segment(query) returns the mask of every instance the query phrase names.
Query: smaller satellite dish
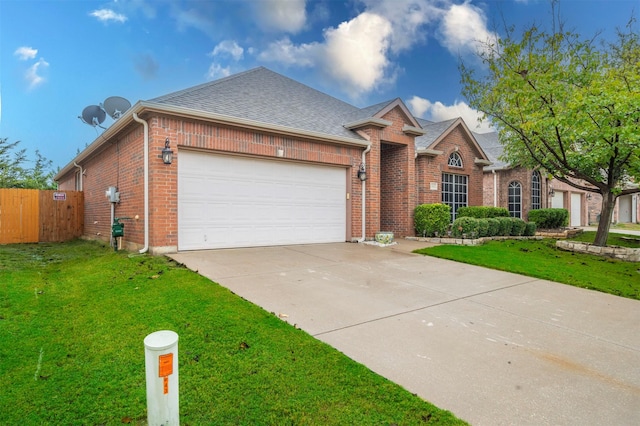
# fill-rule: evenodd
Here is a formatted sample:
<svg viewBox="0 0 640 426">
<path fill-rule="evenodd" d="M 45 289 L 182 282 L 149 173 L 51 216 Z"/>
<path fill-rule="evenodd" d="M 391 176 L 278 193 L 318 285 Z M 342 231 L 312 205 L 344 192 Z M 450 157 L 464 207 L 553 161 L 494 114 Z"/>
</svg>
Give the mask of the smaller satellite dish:
<svg viewBox="0 0 640 426">
<path fill-rule="evenodd" d="M 89 106 L 85 107 L 82 113 L 82 119 L 85 123 L 90 125 L 94 127 L 99 125 L 103 123 L 106 117 L 106 113 L 100 106 L 94 105 Z"/>
<path fill-rule="evenodd" d="M 122 115 L 125 112 L 131 107 L 131 103 L 126 99 L 122 97 L 117 96 L 113 96 L 106 99 L 103 105 L 104 109 L 111 118 L 115 120 L 119 119 Z"/>
</svg>

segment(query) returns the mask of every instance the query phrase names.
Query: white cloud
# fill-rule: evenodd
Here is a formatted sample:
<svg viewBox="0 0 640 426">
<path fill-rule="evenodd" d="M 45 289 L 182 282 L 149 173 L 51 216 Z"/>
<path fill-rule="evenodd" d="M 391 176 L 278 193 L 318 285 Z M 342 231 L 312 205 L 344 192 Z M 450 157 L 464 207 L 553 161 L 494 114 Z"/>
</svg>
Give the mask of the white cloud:
<svg viewBox="0 0 640 426">
<path fill-rule="evenodd" d="M 348 22 L 343 22 L 336 28 L 330 28 L 324 31 L 324 43 L 315 42 L 296 45 L 287 37 L 270 44 L 267 49 L 258 55 L 258 60 L 275 62 L 289 66 L 310 67 L 317 67 L 333 81 L 337 82 L 351 97 L 356 98 L 383 83 L 393 80 L 394 76 L 390 74 L 391 64 L 387 57 L 391 24 L 384 18 L 375 14 L 364 12 Z"/>
<path fill-rule="evenodd" d="M 443 2 L 438 0 L 363 0 L 367 6 L 367 10 L 371 12 L 385 17 L 390 23 L 392 27 L 392 31 L 390 35 L 390 48 L 393 53 L 397 53 L 410 48 L 415 45 L 424 41 L 427 36 L 427 25 L 437 21 L 444 15 L 444 10 L 439 5 Z"/>
<path fill-rule="evenodd" d="M 228 55 L 232 57 L 236 61 L 240 61 L 243 57 L 244 49 L 240 46 L 234 41 L 230 40 L 225 40 L 216 45 L 210 55 L 213 56 L 223 56 Z"/>
<path fill-rule="evenodd" d="M 394 61 L 395 57 L 402 52 L 410 51 L 418 44 L 425 42 L 430 35 L 437 34 L 442 45 L 455 55 L 473 53 L 480 45 L 476 42 L 497 38 L 495 34 L 487 29 L 486 20 L 483 10 L 467 2 L 457 5 L 448 0 L 361 0 L 365 10 L 352 19 L 324 30 L 324 40 L 297 44 L 287 36 L 271 43 L 258 56 L 259 60 L 279 63 L 286 66 L 314 67 L 320 70 L 326 78 L 336 83 L 354 99 L 385 84 L 393 83 L 400 68 Z"/>
<path fill-rule="evenodd" d="M 111 21 L 123 23 L 128 19 L 125 15 L 117 13 L 110 9 L 98 9 L 90 12 L 90 16 L 96 17 L 99 21 L 104 22 L 109 22 Z"/>
<path fill-rule="evenodd" d="M 270 31 L 282 31 L 290 33 L 297 33 L 305 26 L 307 17 L 305 0 L 261 0 L 253 3 L 256 8 L 257 16 L 256 23 L 265 30 Z"/>
<path fill-rule="evenodd" d="M 379 84 L 390 78 L 386 73 L 390 65 L 387 55 L 389 48 L 389 39 L 392 32 L 391 24 L 384 17 L 371 13 L 365 12 L 348 22 L 343 22 L 339 26 L 325 31 L 326 44 L 323 65 L 326 73 L 335 78 L 342 84 L 344 89 L 353 96 L 372 90 Z"/>
<path fill-rule="evenodd" d="M 258 55 L 258 59 L 262 61 L 274 62 L 288 66 L 294 66 L 309 67 L 320 61 L 321 44 L 317 43 L 294 45 L 288 37 L 284 38 L 269 44 L 267 48 Z"/>
<path fill-rule="evenodd" d="M 176 13 L 175 17 L 177 24 L 179 30 L 183 31 L 190 27 L 192 27 L 210 36 L 213 35 L 214 22 L 210 19 L 202 11 L 195 9 L 190 9 L 188 10 L 180 10 Z"/>
<path fill-rule="evenodd" d="M 230 67 L 222 67 L 220 64 L 212 63 L 209 68 L 206 77 L 211 80 L 213 80 L 229 76 L 232 72 Z"/>
<path fill-rule="evenodd" d="M 495 131 L 488 119 L 479 124 L 478 119 L 484 115 L 479 111 L 473 109 L 466 103 L 461 101 L 457 101 L 452 105 L 447 106 L 438 101 L 432 102 L 428 100 L 414 95 L 407 103 L 414 115 L 431 121 L 438 122 L 460 117 L 464 120 L 469 129 L 478 133 L 483 133 Z"/>
<path fill-rule="evenodd" d="M 489 31 L 487 27 L 487 19 L 482 9 L 467 2 L 457 5 L 452 5 L 447 11 L 442 20 L 440 28 L 441 43 L 453 54 L 475 53 L 482 48 L 482 43 L 493 42 L 499 37 L 496 33 Z"/>
<path fill-rule="evenodd" d="M 26 81 L 27 79 L 29 89 L 33 89 L 45 82 L 45 78 L 40 74 L 45 72 L 49 65 L 50 64 L 43 59 L 41 57 L 37 62 L 27 69 L 25 76 Z"/>
<path fill-rule="evenodd" d="M 17 48 L 14 54 L 14 55 L 18 57 L 20 60 L 24 60 L 33 59 L 36 57 L 38 50 L 31 47 L 24 46 Z"/>
</svg>

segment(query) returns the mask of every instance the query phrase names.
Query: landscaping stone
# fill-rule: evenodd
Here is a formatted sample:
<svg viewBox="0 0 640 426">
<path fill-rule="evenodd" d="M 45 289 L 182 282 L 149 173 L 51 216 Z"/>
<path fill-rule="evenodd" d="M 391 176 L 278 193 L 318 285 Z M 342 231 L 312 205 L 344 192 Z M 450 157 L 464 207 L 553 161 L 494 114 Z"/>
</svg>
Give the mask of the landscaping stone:
<svg viewBox="0 0 640 426">
<path fill-rule="evenodd" d="M 564 250 L 569 251 L 592 254 L 602 256 L 619 259 L 624 261 L 635 262 L 640 262 L 640 249 L 628 248 L 616 246 L 612 246 L 604 247 L 596 246 L 586 243 L 563 240 L 559 240 L 555 243 L 557 247 Z"/>
</svg>

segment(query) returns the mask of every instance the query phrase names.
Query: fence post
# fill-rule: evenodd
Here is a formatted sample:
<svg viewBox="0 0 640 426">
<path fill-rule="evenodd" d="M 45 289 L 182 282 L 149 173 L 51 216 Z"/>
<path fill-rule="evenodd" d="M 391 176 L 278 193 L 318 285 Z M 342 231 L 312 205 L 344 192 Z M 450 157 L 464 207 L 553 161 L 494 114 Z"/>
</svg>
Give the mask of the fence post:
<svg viewBox="0 0 640 426">
<path fill-rule="evenodd" d="M 147 418 L 149 426 L 179 426 L 179 396 L 178 363 L 178 334 L 168 330 L 162 330 L 150 334 L 144 338 L 146 377 L 147 405 Z"/>
</svg>

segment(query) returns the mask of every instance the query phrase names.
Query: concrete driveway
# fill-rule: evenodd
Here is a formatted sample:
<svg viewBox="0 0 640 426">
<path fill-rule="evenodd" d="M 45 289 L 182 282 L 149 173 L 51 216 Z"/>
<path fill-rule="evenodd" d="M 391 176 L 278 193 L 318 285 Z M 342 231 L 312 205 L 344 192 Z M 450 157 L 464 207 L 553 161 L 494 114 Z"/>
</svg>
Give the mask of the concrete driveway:
<svg viewBox="0 0 640 426">
<path fill-rule="evenodd" d="M 360 244 L 332 244 L 185 252 L 172 255 L 174 259 L 327 343 L 383 376 L 475 425 L 640 425 L 640 302 L 546 281 L 413 254 L 409 251 L 427 244 L 399 240 L 399 245 L 383 248 Z"/>
</svg>

